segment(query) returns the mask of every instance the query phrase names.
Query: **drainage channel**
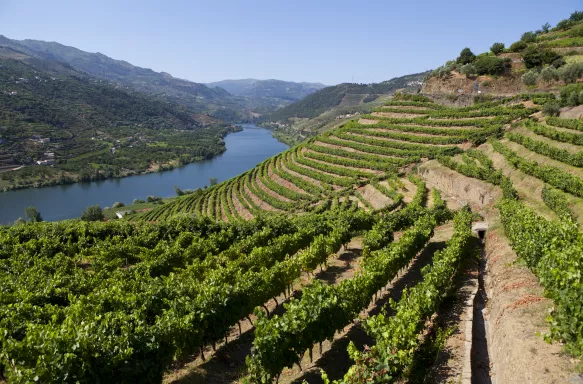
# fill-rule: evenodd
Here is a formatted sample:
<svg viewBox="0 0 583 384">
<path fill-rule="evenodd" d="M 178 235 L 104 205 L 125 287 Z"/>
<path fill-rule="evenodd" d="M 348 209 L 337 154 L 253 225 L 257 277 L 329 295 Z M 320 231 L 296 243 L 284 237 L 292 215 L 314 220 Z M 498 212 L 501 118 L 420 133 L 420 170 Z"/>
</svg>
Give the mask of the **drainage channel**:
<svg viewBox="0 0 583 384">
<path fill-rule="evenodd" d="M 482 247 L 482 253 L 479 265 L 478 290 L 474 298 L 473 309 L 472 337 L 471 358 L 471 384 L 492 384 L 491 376 L 490 361 L 488 350 L 488 343 L 486 331 L 487 327 L 487 321 L 484 315 L 484 312 L 488 298 L 486 293 L 484 281 L 485 267 L 485 251 Z M 479 236 L 483 242 L 485 232 L 478 231 Z"/>
</svg>

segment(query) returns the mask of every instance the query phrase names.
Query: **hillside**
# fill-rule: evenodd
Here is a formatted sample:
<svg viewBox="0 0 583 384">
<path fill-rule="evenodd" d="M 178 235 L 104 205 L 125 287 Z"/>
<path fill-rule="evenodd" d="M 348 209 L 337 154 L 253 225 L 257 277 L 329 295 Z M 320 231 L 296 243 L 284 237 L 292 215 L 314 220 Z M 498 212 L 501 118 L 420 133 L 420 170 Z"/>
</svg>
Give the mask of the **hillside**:
<svg viewBox="0 0 583 384">
<path fill-rule="evenodd" d="M 355 84 L 345 83 L 334 86 L 324 88 L 310 95 L 299 101 L 277 111 L 265 118 L 269 121 L 285 121 L 291 118 L 313 118 L 330 109 L 341 104 L 346 105 L 357 105 L 361 103 L 366 99 L 371 100 L 382 94 L 390 94 L 400 89 L 407 88 L 418 88 L 420 84 L 415 83 L 423 79 L 425 74 L 413 74 L 389 80 L 381 83 L 365 84 Z"/>
<path fill-rule="evenodd" d="M 509 96 L 522 92 L 548 91 L 557 92 L 562 86 L 575 82 L 583 76 L 583 13 L 577 12 L 552 29 L 548 24 L 535 31 L 525 32 L 520 39 L 508 47 L 494 41 L 490 51 L 476 55 L 468 48 L 464 48 L 458 57 L 433 71 L 424 82 L 421 92 L 428 94 L 474 95 L 479 94 L 499 96 Z"/>
<path fill-rule="evenodd" d="M 271 158 L 235 178 L 175 198 L 153 209 L 108 222 L 21 223 L 0 229 L 0 344 L 0 378 L 9 382 L 282 383 L 575 383 L 581 380 L 583 357 L 583 232 L 583 120 L 568 118 L 583 111 L 583 72 L 555 79 L 550 92 L 535 92 L 543 73 L 577 68 L 550 55 L 543 46 L 532 45 L 546 55 L 533 70 L 537 77 L 525 90 L 511 95 L 448 92 L 456 86 L 462 66 L 470 78 L 485 62 L 491 81 L 513 81 L 512 62 L 491 54 L 476 56 L 464 49 L 459 63 L 436 70 L 426 84 L 437 76 L 445 88 L 427 95 L 397 92 L 377 98 L 374 107 Z M 556 26 L 527 37 L 531 44 L 571 35 L 561 45 L 578 44 L 574 35 L 583 21 L 583 12 L 576 12 Z M 345 102 L 362 103 L 361 93 Z"/>
<path fill-rule="evenodd" d="M 292 145 L 316 134 L 336 126 L 357 114 L 367 113 L 387 100 L 387 96 L 391 95 L 400 90 L 412 92 L 418 91 L 425 74 L 415 74 L 392 79 L 384 82 L 372 84 L 343 84 L 324 88 L 286 107 L 280 109 L 262 118 L 262 125 L 272 128 L 275 136 L 282 141 Z"/>
<path fill-rule="evenodd" d="M 135 90 L 155 96 L 163 101 L 169 101 L 182 104 L 199 113 L 209 113 L 218 118 L 230 121 L 237 121 L 249 119 L 249 108 L 254 107 L 244 100 L 233 96 L 221 88 L 210 88 L 203 84 L 176 78 L 165 72 L 156 72 L 150 69 L 138 67 L 125 61 L 113 59 L 100 53 L 90 53 L 54 42 L 48 42 L 37 40 L 14 40 L 0 35 L 0 48 L 9 48 L 24 54 L 27 58 L 19 58 L 28 62 L 40 59 L 46 62 L 57 62 L 66 64 L 76 70 L 107 81 L 117 83 L 129 90 Z"/>
<path fill-rule="evenodd" d="M 239 80 L 224 80 L 206 84 L 212 88 L 219 87 L 234 95 L 252 98 L 266 98 L 281 99 L 281 102 L 287 103 L 299 100 L 327 86 L 319 83 L 293 82 L 272 79 L 268 80 L 246 79 Z"/>
<path fill-rule="evenodd" d="M 196 114 L 183 106 L 148 97 L 139 93 L 129 93 L 116 86 L 76 71 L 65 64 L 28 57 L 21 53 L 5 48 L 0 52 L 0 138 L 0 189 L 5 189 L 66 183 L 124 176 L 155 170 L 161 167 L 182 164 L 214 156 L 225 149 L 221 139 L 231 128 L 220 121 Z"/>
</svg>

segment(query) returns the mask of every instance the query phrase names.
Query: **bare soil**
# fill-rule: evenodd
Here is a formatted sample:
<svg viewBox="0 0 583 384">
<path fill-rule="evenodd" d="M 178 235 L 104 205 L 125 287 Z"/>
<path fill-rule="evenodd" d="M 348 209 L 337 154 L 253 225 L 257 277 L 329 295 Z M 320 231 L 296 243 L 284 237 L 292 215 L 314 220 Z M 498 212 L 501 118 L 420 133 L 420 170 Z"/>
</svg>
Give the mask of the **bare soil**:
<svg viewBox="0 0 583 384">
<path fill-rule="evenodd" d="M 361 118 L 360 120 L 359 118 L 359 124 L 367 125 L 371 125 L 379 123 L 378 122 L 378 120 L 366 119 Z"/>
<path fill-rule="evenodd" d="M 376 116 L 392 118 L 415 118 L 423 116 L 422 114 L 407 113 L 387 112 L 374 112 L 370 115 Z"/>
<path fill-rule="evenodd" d="M 234 188 L 231 188 L 231 193 L 233 204 L 237 212 L 240 216 L 246 220 L 250 220 L 254 218 L 254 217 L 242 204 L 239 200 L 234 191 Z"/>
<path fill-rule="evenodd" d="M 384 207 L 393 203 L 391 199 L 383 194 L 375 188 L 372 184 L 368 184 L 364 186 L 357 189 L 358 192 L 376 209 L 380 209 Z"/>
</svg>

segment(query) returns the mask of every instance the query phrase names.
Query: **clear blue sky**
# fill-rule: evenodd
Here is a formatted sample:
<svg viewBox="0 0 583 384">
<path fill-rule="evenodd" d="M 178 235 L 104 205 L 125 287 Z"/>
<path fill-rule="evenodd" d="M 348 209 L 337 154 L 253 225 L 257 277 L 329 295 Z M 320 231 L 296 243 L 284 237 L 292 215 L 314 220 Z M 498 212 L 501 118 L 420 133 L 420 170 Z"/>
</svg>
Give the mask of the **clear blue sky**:
<svg viewBox="0 0 583 384">
<path fill-rule="evenodd" d="M 31 38 L 58 42 L 92 52 L 100 52 L 111 57 L 194 81 L 205 82 L 236 78 L 273 78 L 285 80 L 321 82 L 331 84 L 351 81 L 367 83 L 431 69 L 456 56 L 463 47 L 468 46 L 476 53 L 487 50 L 493 42 L 499 41 L 509 44 L 517 40 L 524 31 L 537 29 L 547 21 L 554 25 L 575 10 L 583 10 L 581 1 L 568 0 L 538 1 L 526 0 L 454 1 L 416 0 L 403 1 L 255 0 L 223 1 L 151 0 L 0 0 L 0 34 L 16 39 Z"/>
</svg>

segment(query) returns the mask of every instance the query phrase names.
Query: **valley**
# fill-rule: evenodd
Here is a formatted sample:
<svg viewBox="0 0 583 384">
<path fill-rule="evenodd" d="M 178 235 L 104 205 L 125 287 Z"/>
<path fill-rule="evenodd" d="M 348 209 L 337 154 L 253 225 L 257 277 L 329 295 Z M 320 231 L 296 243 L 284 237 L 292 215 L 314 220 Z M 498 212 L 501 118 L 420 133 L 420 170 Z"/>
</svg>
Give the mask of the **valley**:
<svg viewBox="0 0 583 384">
<path fill-rule="evenodd" d="M 327 87 L 313 83 L 284 84 L 273 80 L 228 80 L 201 86 L 230 94 L 241 108 L 216 114 L 210 110 L 224 101 L 218 98 L 197 114 L 189 102 L 172 103 L 141 93 L 116 94 L 110 84 L 98 89 L 109 96 L 88 104 L 83 124 L 111 124 L 105 134 L 141 132 L 132 142 L 143 142 L 151 153 L 171 142 L 192 154 L 191 146 L 211 143 L 227 147 L 205 160 L 166 172 L 73 186 L 87 199 L 75 204 L 61 199 L 59 213 L 69 204 L 77 216 L 89 200 L 141 197 L 122 217 L 101 216 L 46 222 L 27 208 L 27 219 L 0 227 L 0 382 L 151 383 L 309 383 L 338 384 L 385 383 L 580 383 L 583 379 L 583 107 L 583 66 L 580 59 L 583 12 L 577 11 L 553 26 L 547 23 L 508 46 L 493 41 L 489 52 L 475 54 L 466 46 L 457 57 L 434 70 L 370 84 L 343 84 Z M 52 116 L 43 109 L 37 114 L 10 103 L 3 119 L 19 120 L 21 128 L 6 132 L 30 134 L 27 118 L 47 119 L 48 133 L 60 132 L 55 142 L 66 138 L 59 112 Z M 165 133 L 182 124 L 194 142 Z M 243 124 L 242 113 L 255 112 L 258 125 Z M 38 210 L 49 218 L 61 218 L 47 205 Z M 5 207 L 22 211 L 24 206 L 17 197 Z M 40 192 L 52 189 L 25 189 L 1 194 Z M 18 67 L 24 64 L 13 58 L 3 64 Z M 93 81 L 76 75 L 66 81 Z M 155 143 L 152 131 L 166 137 Z M 27 42 L 26 49 L 41 49 L 33 42 Z M 47 106 L 60 98 L 46 97 Z M 115 99 L 128 104 L 116 109 Z M 93 157 L 80 154 L 82 164 Z M 46 194 L 38 201 L 56 199 Z M 115 125 L 121 115 L 126 123 Z"/>
</svg>

